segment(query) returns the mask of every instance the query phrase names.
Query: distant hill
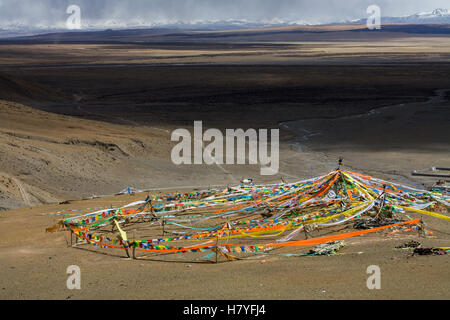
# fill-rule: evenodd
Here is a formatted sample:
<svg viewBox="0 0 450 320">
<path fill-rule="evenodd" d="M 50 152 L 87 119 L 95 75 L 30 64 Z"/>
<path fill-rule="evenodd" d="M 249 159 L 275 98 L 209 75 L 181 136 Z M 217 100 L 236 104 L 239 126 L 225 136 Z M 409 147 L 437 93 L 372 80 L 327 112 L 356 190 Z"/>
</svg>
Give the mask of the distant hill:
<svg viewBox="0 0 450 320">
<path fill-rule="evenodd" d="M 165 29 L 138 29 L 91 31 L 82 31 L 60 32 L 3 39 L 0 39 L 0 44 L 21 44 L 25 43 L 50 44 L 95 43 L 99 44 L 130 43 L 136 44 L 159 43 L 222 43 L 256 41 L 254 42 L 288 41 L 330 40 L 351 39 L 361 38 L 361 34 L 356 36 L 355 32 L 364 33 L 370 38 L 375 34 L 411 35 L 415 34 L 442 35 L 450 35 L 450 24 L 383 24 L 381 30 L 368 30 L 365 24 L 337 24 L 310 26 L 285 26 L 237 29 L 211 30 Z"/>
</svg>

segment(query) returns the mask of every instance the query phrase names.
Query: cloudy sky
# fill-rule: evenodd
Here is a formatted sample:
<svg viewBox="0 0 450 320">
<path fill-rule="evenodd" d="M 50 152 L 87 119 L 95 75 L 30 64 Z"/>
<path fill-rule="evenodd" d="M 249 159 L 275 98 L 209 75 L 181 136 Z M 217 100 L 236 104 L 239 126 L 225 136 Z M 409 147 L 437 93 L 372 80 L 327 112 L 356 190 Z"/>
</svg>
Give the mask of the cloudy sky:
<svg viewBox="0 0 450 320">
<path fill-rule="evenodd" d="M 198 21 L 212 21 L 234 19 L 255 22 L 275 22 L 279 21 L 303 23 L 326 23 L 367 17 L 366 8 L 372 4 L 378 5 L 381 9 L 382 16 L 401 16 L 426 11 L 431 11 L 436 8 L 450 8 L 450 0 L 0 0 L 0 27 L 19 25 L 32 27 L 41 26 L 56 28 L 63 27 L 68 16 L 66 12 L 67 7 L 72 4 L 78 5 L 81 9 L 82 25 L 105 26 L 112 21 L 125 25 L 142 24 L 150 25 L 159 24 L 168 24 L 176 22 L 192 23 Z"/>
</svg>

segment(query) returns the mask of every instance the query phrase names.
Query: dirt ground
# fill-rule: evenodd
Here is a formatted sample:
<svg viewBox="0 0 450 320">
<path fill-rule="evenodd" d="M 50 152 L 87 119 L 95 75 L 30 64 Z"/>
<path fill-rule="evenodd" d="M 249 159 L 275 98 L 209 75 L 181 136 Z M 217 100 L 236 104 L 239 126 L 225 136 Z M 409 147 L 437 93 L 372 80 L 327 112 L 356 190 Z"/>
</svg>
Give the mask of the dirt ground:
<svg viewBox="0 0 450 320">
<path fill-rule="evenodd" d="M 449 299 L 449 281 L 445 281 L 450 276 L 448 255 L 436 256 L 411 256 L 412 252 L 394 248 L 412 239 L 429 246 L 449 246 L 450 222 L 430 217 L 424 217 L 428 230 L 433 232 L 433 237 L 420 238 L 416 231 L 403 233 L 391 234 L 380 232 L 346 240 L 346 246 L 335 256 L 319 256 L 293 257 L 279 256 L 273 250 L 270 255 L 249 260 L 213 263 L 152 261 L 147 258 L 140 260 L 129 260 L 122 250 L 105 249 L 100 251 L 91 246 L 67 247 L 68 237 L 65 232 L 46 233 L 44 229 L 61 217 L 50 214 L 61 210 L 91 208 L 114 204 L 124 204 L 143 198 L 146 194 L 138 194 L 133 196 L 125 195 L 110 198 L 79 201 L 64 205 L 49 205 L 3 212 L 0 217 L 0 231 L 2 235 L 0 245 L 0 265 L 3 272 L 0 283 L 0 298 L 5 299 Z M 366 271 L 369 265 L 379 265 L 381 272 L 381 290 L 369 290 L 365 284 L 369 275 Z M 71 265 L 78 265 L 81 271 L 81 290 L 69 290 L 66 286 L 68 275 L 65 270 Z M 295 253 L 307 252 L 310 247 L 299 247 L 288 252 Z"/>
</svg>

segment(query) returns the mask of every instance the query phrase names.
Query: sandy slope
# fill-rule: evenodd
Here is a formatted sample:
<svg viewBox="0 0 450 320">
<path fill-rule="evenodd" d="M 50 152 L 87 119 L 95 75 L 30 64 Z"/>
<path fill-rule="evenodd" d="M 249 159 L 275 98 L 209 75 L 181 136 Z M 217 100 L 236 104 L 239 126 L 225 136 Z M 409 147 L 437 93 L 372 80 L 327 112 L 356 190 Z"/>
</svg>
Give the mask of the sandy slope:
<svg viewBox="0 0 450 320">
<path fill-rule="evenodd" d="M 146 128 L 134 128 L 80 119 L 38 111 L 23 105 L 2 100 L 0 104 L 0 149 L 2 153 L 0 189 L 3 198 L 2 207 L 13 206 L 22 200 L 29 205 L 49 202 L 80 195 L 79 191 L 84 190 L 85 195 L 104 189 L 110 192 L 119 191 L 124 186 L 118 184 L 127 172 L 129 164 L 128 159 L 151 159 L 155 154 L 162 156 L 168 143 L 163 132 Z M 114 185 L 109 188 L 105 185 Z M 148 148 L 151 143 L 152 149 Z"/>
</svg>

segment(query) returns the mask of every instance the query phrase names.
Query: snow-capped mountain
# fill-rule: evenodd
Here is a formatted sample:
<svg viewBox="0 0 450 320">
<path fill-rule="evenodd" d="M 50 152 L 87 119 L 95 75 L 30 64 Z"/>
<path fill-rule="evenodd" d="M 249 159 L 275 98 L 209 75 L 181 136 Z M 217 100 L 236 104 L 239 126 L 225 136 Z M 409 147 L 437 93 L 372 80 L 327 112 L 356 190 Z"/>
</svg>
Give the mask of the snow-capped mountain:
<svg viewBox="0 0 450 320">
<path fill-rule="evenodd" d="M 386 16 L 381 18 L 382 23 L 394 23 L 417 24 L 445 23 L 450 23 L 450 10 L 441 8 L 437 8 L 430 12 L 424 12 L 418 13 L 411 15 L 399 17 L 392 17 Z M 367 19 L 368 18 L 359 19 L 350 21 L 340 22 L 346 24 L 350 23 L 361 24 L 365 24 Z"/>
</svg>

